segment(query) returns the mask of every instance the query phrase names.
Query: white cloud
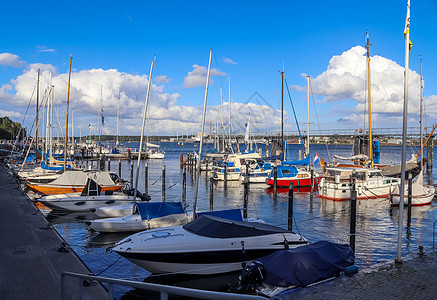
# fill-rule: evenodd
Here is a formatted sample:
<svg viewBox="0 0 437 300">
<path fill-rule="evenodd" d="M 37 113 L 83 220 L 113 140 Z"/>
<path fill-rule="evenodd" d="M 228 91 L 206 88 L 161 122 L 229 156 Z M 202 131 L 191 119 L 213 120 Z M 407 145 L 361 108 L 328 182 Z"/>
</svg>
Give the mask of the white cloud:
<svg viewBox="0 0 437 300">
<path fill-rule="evenodd" d="M 14 119 L 18 118 L 22 118 L 22 114 L 20 112 L 12 111 L 0 110 L 0 117 L 3 117 L 16 118 Z"/>
<path fill-rule="evenodd" d="M 45 48 L 47 47 L 41 46 L 37 46 L 38 52 L 48 52 L 55 53 L 56 51 L 55 49 Z"/>
<path fill-rule="evenodd" d="M 223 60 L 224 63 L 230 64 L 234 64 L 234 65 L 238 64 L 238 63 L 229 58 L 224 57 Z"/>
<path fill-rule="evenodd" d="M 184 87 L 189 88 L 201 86 L 204 86 L 206 83 L 207 72 L 207 68 L 206 67 L 195 64 L 194 66 L 193 64 L 193 71 L 188 72 L 188 74 L 184 79 Z M 226 76 L 226 73 L 220 71 L 214 68 L 210 70 L 210 76 Z M 210 77 L 210 83 L 212 86 L 213 82 L 213 81 Z"/>
<path fill-rule="evenodd" d="M 159 75 L 161 76 L 157 76 L 155 79 L 155 82 L 158 84 L 164 84 L 170 82 L 170 79 L 166 77 L 168 76 L 166 75 Z"/>
<path fill-rule="evenodd" d="M 344 52 L 340 55 L 332 57 L 326 71 L 311 80 L 312 92 L 323 97 L 322 103 L 332 103 L 350 101 L 355 104 L 355 111 L 350 115 L 338 119 L 341 123 L 350 122 L 363 122 L 363 115 L 364 109 L 368 110 L 367 73 L 367 66 L 366 49 L 361 46 L 356 46 Z M 404 68 L 395 62 L 381 56 L 375 55 L 371 57 L 371 83 L 372 119 L 376 122 L 380 121 L 391 127 L 398 126 L 392 123 L 402 113 L 403 105 L 403 80 Z M 419 109 L 418 98 L 420 86 L 419 83 L 419 75 L 414 71 L 409 70 L 409 117 L 414 119 L 417 114 Z M 357 120 L 361 117 L 361 121 Z"/>
<path fill-rule="evenodd" d="M 16 55 L 11 53 L 0 53 L 0 65 L 3 65 L 12 67 L 16 68 L 20 68 L 25 66 L 25 62 L 20 60 L 19 56 Z"/>
</svg>

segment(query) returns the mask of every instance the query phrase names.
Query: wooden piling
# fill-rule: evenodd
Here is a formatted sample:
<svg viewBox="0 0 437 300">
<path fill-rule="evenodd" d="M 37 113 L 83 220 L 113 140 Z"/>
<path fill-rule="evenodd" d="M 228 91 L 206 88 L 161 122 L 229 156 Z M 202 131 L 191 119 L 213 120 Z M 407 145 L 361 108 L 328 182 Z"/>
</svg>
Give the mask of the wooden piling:
<svg viewBox="0 0 437 300">
<path fill-rule="evenodd" d="M 109 157 L 108 160 L 108 171 L 112 170 L 111 169 L 111 165 L 110 162 L 111 164 L 111 160 Z"/>
<path fill-rule="evenodd" d="M 148 164 L 146 161 L 145 166 L 145 176 L 144 174 L 145 180 L 145 194 L 148 195 Z"/>
<path fill-rule="evenodd" d="M 130 184 L 131 188 L 135 187 L 133 185 L 133 162 L 131 159 L 130 164 Z"/>
<path fill-rule="evenodd" d="M 183 171 L 183 180 L 182 189 L 183 187 L 182 192 L 182 201 L 186 202 L 186 166 L 184 166 Z"/>
<path fill-rule="evenodd" d="M 355 252 L 355 248 L 356 230 L 356 212 L 357 196 L 356 187 L 355 185 L 356 181 L 355 170 L 353 170 L 352 173 L 352 184 L 350 210 L 350 246 L 353 252 Z"/>
<path fill-rule="evenodd" d="M 412 174 L 410 171 L 408 174 L 408 190 L 407 213 L 407 224 L 410 224 L 411 222 L 412 198 Z"/>
<path fill-rule="evenodd" d="M 243 201 L 244 199 L 243 205 L 244 209 L 243 210 L 243 219 L 247 219 L 248 215 L 248 202 L 249 186 L 249 182 L 246 180 L 245 179 L 244 186 L 244 194 Z"/>
<path fill-rule="evenodd" d="M 162 201 L 165 202 L 165 164 L 162 168 Z"/>
<path fill-rule="evenodd" d="M 273 170 L 274 176 L 274 189 L 276 192 L 277 188 L 277 166 L 274 166 Z"/>
<path fill-rule="evenodd" d="M 212 211 L 213 211 L 213 181 L 211 177 L 210 184 L 210 195 L 209 193 L 210 199 L 210 205 L 209 210 Z"/>
<path fill-rule="evenodd" d="M 120 180 L 121 178 L 121 160 L 119 160 L 118 163 L 118 174 Z"/>
<path fill-rule="evenodd" d="M 291 231 L 292 231 L 293 209 L 294 203 L 294 201 L 293 189 L 294 189 L 293 183 L 289 183 L 289 187 L 288 202 L 288 230 Z"/>
</svg>

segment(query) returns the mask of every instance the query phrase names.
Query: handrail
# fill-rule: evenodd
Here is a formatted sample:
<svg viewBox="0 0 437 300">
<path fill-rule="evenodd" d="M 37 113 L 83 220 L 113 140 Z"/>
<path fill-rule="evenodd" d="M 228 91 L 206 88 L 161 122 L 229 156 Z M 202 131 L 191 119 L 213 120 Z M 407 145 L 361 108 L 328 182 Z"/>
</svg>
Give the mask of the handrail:
<svg viewBox="0 0 437 300">
<path fill-rule="evenodd" d="M 268 298 L 260 296 L 227 293 L 194 289 L 157 284 L 118 279 L 96 276 L 69 272 L 63 272 L 61 276 L 61 298 L 62 300 L 66 299 L 65 281 L 68 276 L 82 279 L 78 283 L 81 292 L 80 299 L 84 299 L 82 294 L 84 290 L 81 286 L 84 279 L 104 282 L 108 284 L 108 299 L 113 299 L 113 284 L 122 285 L 152 291 L 160 292 L 160 299 L 164 300 L 168 299 L 168 295 L 177 295 L 200 299 L 212 299 L 235 300 L 243 299 L 254 300 L 263 300 Z"/>
</svg>

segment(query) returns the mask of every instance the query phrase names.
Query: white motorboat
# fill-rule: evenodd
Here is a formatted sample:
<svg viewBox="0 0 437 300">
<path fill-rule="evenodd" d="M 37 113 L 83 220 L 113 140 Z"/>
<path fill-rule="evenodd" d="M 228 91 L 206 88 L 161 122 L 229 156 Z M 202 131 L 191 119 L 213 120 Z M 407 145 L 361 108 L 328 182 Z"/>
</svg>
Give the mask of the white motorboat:
<svg viewBox="0 0 437 300">
<path fill-rule="evenodd" d="M 411 206 L 419 206 L 426 205 L 430 204 L 433 199 L 435 195 L 435 187 L 432 185 L 427 185 L 423 184 L 423 171 L 421 171 L 416 181 L 412 183 L 412 189 Z M 392 207 L 393 206 L 399 206 L 400 199 L 400 195 L 399 186 L 395 188 L 395 189 L 390 197 Z M 404 205 L 408 205 L 408 184 L 406 184 L 404 194 Z"/>
<path fill-rule="evenodd" d="M 393 191 L 399 184 L 399 179 L 383 176 L 380 169 L 364 168 L 357 169 L 351 168 L 326 168 L 322 178 L 320 179 L 319 186 L 319 193 L 318 197 L 337 201 L 350 200 L 352 188 L 352 173 L 355 169 L 355 186 L 357 193 L 357 199 L 382 198 L 388 198 Z"/>
<path fill-rule="evenodd" d="M 248 152 L 246 153 L 241 153 L 229 154 L 223 161 L 216 165 L 212 166 L 212 179 L 219 181 L 224 181 L 225 177 L 225 170 L 226 172 L 226 181 L 235 181 L 239 180 L 240 174 L 244 165 L 250 165 L 249 166 L 257 164 L 257 159 L 260 159 L 261 157 L 259 153 L 253 152 Z"/>
<path fill-rule="evenodd" d="M 89 211 L 101 207 L 116 206 L 124 204 L 128 204 L 133 202 L 133 190 L 122 192 L 114 192 L 110 191 L 102 192 L 102 188 L 93 180 L 89 178 L 85 187 L 81 193 L 56 194 L 44 196 L 40 198 L 35 198 L 35 201 L 38 201 L 50 208 L 58 210 L 77 211 Z M 146 200 L 147 196 L 137 192 L 137 200 Z"/>
<path fill-rule="evenodd" d="M 150 149 L 147 153 L 147 158 L 152 159 L 163 159 L 165 157 L 165 153 L 164 150 L 161 151 L 153 149 Z"/>
<path fill-rule="evenodd" d="M 90 229 L 100 232 L 135 232 L 157 228 L 171 226 L 186 224 L 189 220 L 184 208 L 181 202 L 144 202 L 140 203 L 136 203 L 136 213 L 132 213 L 126 216 L 91 220 L 86 223 Z"/>
<path fill-rule="evenodd" d="M 277 250 L 297 247 L 309 242 L 300 235 L 281 228 L 255 222 L 235 221 L 211 215 L 201 215 L 197 218 L 184 226 L 175 226 L 145 231 L 127 237 L 116 244 L 113 250 L 139 266 L 153 273 L 216 274 L 241 270 L 244 263 L 269 254 Z"/>
</svg>

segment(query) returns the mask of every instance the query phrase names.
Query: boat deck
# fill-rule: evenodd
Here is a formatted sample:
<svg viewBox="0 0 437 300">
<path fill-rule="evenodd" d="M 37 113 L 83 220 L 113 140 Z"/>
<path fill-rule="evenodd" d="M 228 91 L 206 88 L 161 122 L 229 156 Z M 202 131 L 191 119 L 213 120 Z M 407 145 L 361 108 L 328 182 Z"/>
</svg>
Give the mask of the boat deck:
<svg viewBox="0 0 437 300">
<path fill-rule="evenodd" d="M 61 299 L 61 273 L 66 271 L 89 274 L 89 270 L 72 250 L 60 251 L 63 241 L 62 237 L 52 228 L 40 212 L 20 190 L 14 178 L 8 174 L 4 164 L 0 161 L 0 185 L 1 189 L 0 202 L 0 234 L 1 238 L 0 255 L 0 294 L 2 299 Z M 107 292 L 100 284 L 83 287 L 84 299 L 103 299 L 107 296 Z M 71 280 L 66 286 L 67 299 L 79 299 L 79 290 L 77 280 Z"/>
</svg>

